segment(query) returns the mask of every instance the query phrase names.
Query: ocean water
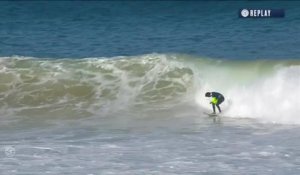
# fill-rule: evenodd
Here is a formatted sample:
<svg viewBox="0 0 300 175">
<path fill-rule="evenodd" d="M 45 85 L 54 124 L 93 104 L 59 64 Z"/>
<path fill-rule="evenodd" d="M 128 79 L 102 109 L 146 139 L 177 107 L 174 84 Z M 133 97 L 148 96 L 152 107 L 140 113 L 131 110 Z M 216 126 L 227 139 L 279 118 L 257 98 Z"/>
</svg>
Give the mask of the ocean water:
<svg viewBox="0 0 300 175">
<path fill-rule="evenodd" d="M 167 175 L 186 174 L 299 174 L 300 170 L 300 126 L 299 110 L 300 86 L 300 19 L 299 2 L 246 1 L 242 2 L 165 1 L 159 2 L 115 1 L 109 2 L 85 1 L 13 2 L 0 2 L 0 135 L 0 174 L 31 174 L 84 174 L 88 175 L 135 174 Z M 251 8 L 285 8 L 285 17 L 276 19 L 238 19 L 238 9 Z M 218 91 L 225 95 L 225 101 L 221 106 L 223 110 L 221 117 L 211 118 L 203 113 L 211 111 L 209 100 L 203 96 L 208 91 Z"/>
</svg>

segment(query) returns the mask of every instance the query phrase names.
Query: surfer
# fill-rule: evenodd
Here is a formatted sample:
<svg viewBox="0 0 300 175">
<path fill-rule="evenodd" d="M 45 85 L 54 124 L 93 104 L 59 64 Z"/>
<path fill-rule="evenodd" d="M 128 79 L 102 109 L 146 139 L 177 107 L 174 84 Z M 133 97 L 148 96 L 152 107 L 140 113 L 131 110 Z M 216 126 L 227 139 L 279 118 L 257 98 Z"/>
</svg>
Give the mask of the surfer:
<svg viewBox="0 0 300 175">
<path fill-rule="evenodd" d="M 215 111 L 215 107 L 216 105 L 219 111 L 220 114 L 222 112 L 220 106 L 219 106 L 225 99 L 223 95 L 217 92 L 206 92 L 205 95 L 205 97 L 212 97 L 212 99 L 210 103 L 211 105 L 212 103 L 213 110 L 213 114 L 217 113 Z"/>
</svg>

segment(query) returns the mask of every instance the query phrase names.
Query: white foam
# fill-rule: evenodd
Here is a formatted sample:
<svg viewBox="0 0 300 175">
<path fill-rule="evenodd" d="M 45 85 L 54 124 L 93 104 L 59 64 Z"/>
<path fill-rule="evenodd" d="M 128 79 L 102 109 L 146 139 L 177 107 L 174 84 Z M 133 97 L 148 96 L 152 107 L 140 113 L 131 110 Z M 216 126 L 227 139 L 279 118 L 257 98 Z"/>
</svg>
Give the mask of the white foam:
<svg viewBox="0 0 300 175">
<path fill-rule="evenodd" d="M 228 97 L 232 100 L 232 104 L 226 114 L 233 117 L 243 117 L 256 118 L 264 121 L 276 123 L 286 123 L 293 124 L 295 123 L 300 124 L 300 120 L 299 116 L 300 112 L 300 100 L 299 102 L 300 94 L 300 66 L 292 66 L 290 67 L 282 68 L 273 75 L 269 77 L 259 80 L 251 85 L 249 86 L 237 86 L 227 92 Z"/>
<path fill-rule="evenodd" d="M 300 66 L 291 66 L 287 67 L 274 67 L 274 72 L 270 74 L 259 77 L 246 83 L 242 82 L 238 83 L 239 82 L 232 83 L 232 80 L 226 75 L 217 78 L 228 79 L 228 83 L 223 81 L 216 86 L 215 82 L 211 83 L 208 81 L 204 83 L 198 91 L 195 98 L 197 103 L 202 107 L 208 110 L 211 110 L 211 106 L 209 103 L 209 99 L 204 97 L 204 93 L 208 91 L 218 91 L 225 95 L 225 102 L 221 106 L 225 111 L 224 115 L 229 117 L 242 118 L 254 118 L 264 122 L 287 124 L 300 124 L 300 81 Z"/>
</svg>

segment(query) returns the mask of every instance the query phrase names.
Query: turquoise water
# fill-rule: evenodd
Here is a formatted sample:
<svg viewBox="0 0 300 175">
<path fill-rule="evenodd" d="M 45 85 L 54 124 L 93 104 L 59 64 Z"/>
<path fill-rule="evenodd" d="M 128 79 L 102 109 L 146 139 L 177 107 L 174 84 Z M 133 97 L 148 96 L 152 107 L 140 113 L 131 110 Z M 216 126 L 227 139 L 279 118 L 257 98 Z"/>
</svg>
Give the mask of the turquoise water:
<svg viewBox="0 0 300 175">
<path fill-rule="evenodd" d="M 49 2 L 20 2 L 0 2 L 0 152 L 1 174 L 78 174 L 82 175 L 141 174 L 165 175 L 186 174 L 298 174 L 300 170 L 299 131 L 300 66 L 299 54 L 300 33 L 299 2 L 257 2 L 219 2 L 173 1 L 161 2 L 85 2 L 81 1 Z M 238 9 L 247 7 L 262 8 L 284 8 L 286 14 L 285 18 L 275 19 L 238 19 Z M 226 101 L 221 105 L 223 112 L 221 117 L 211 118 L 203 113 L 211 111 L 209 100 L 203 96 L 208 91 L 217 91 L 224 94 Z"/>
</svg>

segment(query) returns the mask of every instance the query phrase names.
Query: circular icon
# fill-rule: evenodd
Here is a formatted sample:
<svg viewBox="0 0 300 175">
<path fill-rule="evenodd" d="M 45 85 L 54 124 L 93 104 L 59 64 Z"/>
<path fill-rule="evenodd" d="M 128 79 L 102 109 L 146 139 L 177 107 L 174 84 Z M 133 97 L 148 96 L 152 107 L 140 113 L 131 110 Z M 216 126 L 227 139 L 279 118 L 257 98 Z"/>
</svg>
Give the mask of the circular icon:
<svg viewBox="0 0 300 175">
<path fill-rule="evenodd" d="M 16 152 L 15 148 L 14 148 L 11 146 L 6 146 L 4 149 L 5 155 L 10 158 L 13 157 L 14 157 L 14 156 Z"/>
<path fill-rule="evenodd" d="M 244 9 L 241 11 L 241 15 L 244 17 L 248 17 L 249 13 L 250 12 L 246 9 Z"/>
</svg>

